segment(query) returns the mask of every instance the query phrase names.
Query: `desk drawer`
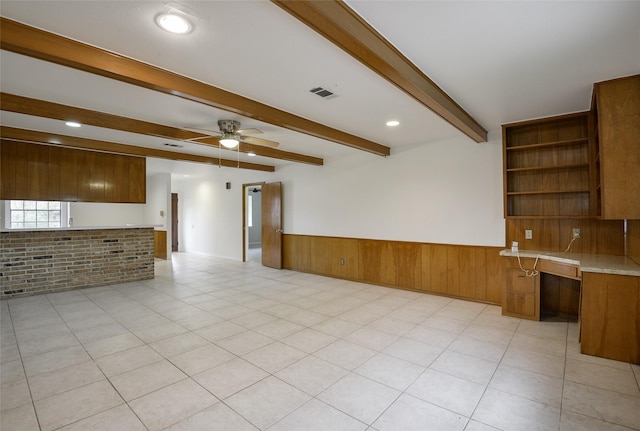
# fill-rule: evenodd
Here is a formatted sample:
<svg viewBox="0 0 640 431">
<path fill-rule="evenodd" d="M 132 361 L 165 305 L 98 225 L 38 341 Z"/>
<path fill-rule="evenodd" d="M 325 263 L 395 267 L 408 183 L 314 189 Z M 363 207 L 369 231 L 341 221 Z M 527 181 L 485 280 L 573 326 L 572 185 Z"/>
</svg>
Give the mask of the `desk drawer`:
<svg viewBox="0 0 640 431">
<path fill-rule="evenodd" d="M 521 292 L 526 293 L 535 293 L 535 287 L 536 277 L 527 277 L 524 272 L 518 269 L 519 270 L 510 270 L 508 275 L 507 284 L 507 291 Z"/>
<path fill-rule="evenodd" d="M 565 264 L 541 259 L 539 262 L 541 272 L 553 274 L 560 276 L 571 278 L 578 279 L 580 274 L 579 267 L 575 265 Z"/>
</svg>

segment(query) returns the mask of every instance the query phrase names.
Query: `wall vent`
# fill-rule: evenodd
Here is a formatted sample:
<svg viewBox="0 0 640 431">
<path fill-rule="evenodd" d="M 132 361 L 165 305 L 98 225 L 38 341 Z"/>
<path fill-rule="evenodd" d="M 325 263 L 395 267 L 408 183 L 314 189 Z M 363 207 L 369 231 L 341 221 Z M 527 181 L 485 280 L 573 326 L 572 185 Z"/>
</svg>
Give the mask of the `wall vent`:
<svg viewBox="0 0 640 431">
<path fill-rule="evenodd" d="M 325 99 L 327 99 L 332 98 L 337 96 L 335 93 L 323 87 L 315 87 L 310 90 L 310 92 L 315 94 Z"/>
<path fill-rule="evenodd" d="M 163 145 L 165 146 L 179 148 L 183 148 L 184 146 L 179 144 L 171 143 L 164 143 Z"/>
</svg>

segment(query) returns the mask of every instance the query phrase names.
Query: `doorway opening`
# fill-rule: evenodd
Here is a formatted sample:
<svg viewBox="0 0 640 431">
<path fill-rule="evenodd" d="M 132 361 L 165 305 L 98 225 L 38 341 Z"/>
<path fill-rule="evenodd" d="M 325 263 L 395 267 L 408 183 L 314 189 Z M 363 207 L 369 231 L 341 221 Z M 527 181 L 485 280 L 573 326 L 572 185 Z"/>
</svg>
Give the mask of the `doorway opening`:
<svg viewBox="0 0 640 431">
<path fill-rule="evenodd" d="M 178 193 L 171 193 L 171 224 L 172 232 L 171 230 L 172 239 L 171 237 L 172 243 L 172 252 L 178 252 L 179 247 L 178 240 Z"/>
<path fill-rule="evenodd" d="M 262 183 L 255 184 L 243 184 L 243 191 L 243 261 L 262 263 Z"/>
</svg>

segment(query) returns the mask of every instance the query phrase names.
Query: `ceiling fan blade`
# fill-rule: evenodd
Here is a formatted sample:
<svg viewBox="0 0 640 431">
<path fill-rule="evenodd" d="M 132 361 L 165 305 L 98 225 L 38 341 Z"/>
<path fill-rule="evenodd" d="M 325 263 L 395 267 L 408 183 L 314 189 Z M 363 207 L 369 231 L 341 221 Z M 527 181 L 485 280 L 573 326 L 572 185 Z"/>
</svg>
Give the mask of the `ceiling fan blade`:
<svg viewBox="0 0 640 431">
<path fill-rule="evenodd" d="M 203 139 L 210 137 L 221 137 L 222 133 L 218 131 L 208 130 L 210 129 L 189 128 L 186 128 L 182 130 L 184 130 L 196 133 L 202 134 L 207 136 L 196 137 L 194 138 L 186 139 L 186 141 L 193 141 Z"/>
<path fill-rule="evenodd" d="M 235 132 L 241 135 L 249 135 L 260 134 L 264 133 L 260 130 L 255 128 L 251 128 L 247 129 L 240 129 Z"/>
<path fill-rule="evenodd" d="M 264 146 L 271 147 L 276 148 L 274 147 L 280 146 L 278 142 L 268 140 L 260 138 L 242 136 L 241 138 L 242 142 L 246 142 L 246 143 Z"/>
</svg>

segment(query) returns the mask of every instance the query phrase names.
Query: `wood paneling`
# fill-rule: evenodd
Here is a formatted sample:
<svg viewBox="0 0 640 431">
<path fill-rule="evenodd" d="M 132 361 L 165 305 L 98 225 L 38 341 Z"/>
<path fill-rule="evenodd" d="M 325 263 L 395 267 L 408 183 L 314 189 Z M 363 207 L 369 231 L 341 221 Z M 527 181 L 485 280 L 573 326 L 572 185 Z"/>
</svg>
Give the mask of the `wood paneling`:
<svg viewBox="0 0 640 431">
<path fill-rule="evenodd" d="M 0 144 L 2 171 L 1 176 L 0 199 L 31 200 L 51 200 L 93 202 L 144 203 L 146 199 L 146 162 L 144 158 L 110 154 L 14 141 L 2 140 Z"/>
<path fill-rule="evenodd" d="M 511 241 L 517 241 L 521 250 L 565 251 L 572 237 L 572 228 L 581 228 L 581 238 L 577 239 L 572 243 L 570 251 L 577 253 L 624 255 L 624 245 L 623 222 L 614 220 L 578 219 L 515 219 L 511 218 L 506 220 L 506 234 L 507 244 L 511 244 Z M 533 233 L 533 240 L 525 239 L 525 229 L 531 229 Z"/>
<path fill-rule="evenodd" d="M 154 257 L 161 259 L 167 259 L 167 232 L 159 230 L 154 230 Z"/>
<path fill-rule="evenodd" d="M 640 364 L 640 277 L 590 273 L 583 273 L 581 316 L 581 353 Z"/>
<path fill-rule="evenodd" d="M 447 246 L 439 244 L 431 244 L 430 251 L 431 268 L 430 272 L 431 276 L 430 285 L 430 291 L 435 293 L 448 294 L 448 259 Z"/>
<path fill-rule="evenodd" d="M 361 239 L 298 235 L 284 235 L 283 241 L 284 245 L 283 268 L 313 273 L 392 287 L 425 292 L 497 304 L 501 304 L 504 279 L 502 275 L 502 261 L 499 255 L 500 247 L 485 247 Z M 346 264 L 340 264 L 342 258 Z"/>
<path fill-rule="evenodd" d="M 0 158 L 2 179 L 0 177 L 1 185 L 0 190 L 2 194 L 2 199 L 21 199 L 18 197 L 27 195 L 27 186 L 25 181 L 27 169 L 27 146 L 12 142 L 0 142 Z"/>
</svg>

